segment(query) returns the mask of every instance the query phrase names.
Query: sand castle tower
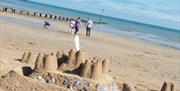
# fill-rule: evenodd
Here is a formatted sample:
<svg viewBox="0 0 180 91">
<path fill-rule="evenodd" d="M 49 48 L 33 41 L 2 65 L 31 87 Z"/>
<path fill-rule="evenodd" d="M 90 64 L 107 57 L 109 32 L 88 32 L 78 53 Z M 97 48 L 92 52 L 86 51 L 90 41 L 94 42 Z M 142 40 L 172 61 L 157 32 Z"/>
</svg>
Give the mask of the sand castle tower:
<svg viewBox="0 0 180 91">
<path fill-rule="evenodd" d="M 162 85 L 161 91 L 175 91 L 175 87 L 173 83 L 170 83 L 164 82 L 163 87 Z"/>
<path fill-rule="evenodd" d="M 71 49 L 69 53 L 69 58 L 68 56 L 67 62 L 68 66 L 71 66 L 75 64 L 76 56 L 76 51 L 73 49 Z"/>
<path fill-rule="evenodd" d="M 101 60 L 97 60 L 97 61 L 94 65 L 93 63 L 92 69 L 91 78 L 95 80 L 96 80 L 100 78 L 101 78 L 102 72 L 102 61 Z"/>
<path fill-rule="evenodd" d="M 84 65 L 80 74 L 81 78 L 82 77 L 90 78 L 91 74 L 91 60 L 86 60 L 85 64 Z"/>
<path fill-rule="evenodd" d="M 27 61 L 28 64 L 35 64 L 36 58 L 36 54 L 35 54 L 31 52 L 29 52 L 29 55 Z"/>
<path fill-rule="evenodd" d="M 90 78 L 96 80 L 100 79 L 100 77 L 101 79 L 103 74 L 106 75 L 108 73 L 110 61 L 106 59 L 107 60 L 102 60 L 101 58 L 97 58 L 95 57 L 91 60 L 86 60 L 86 61 L 83 65 L 83 67 L 80 74 L 81 77 Z"/>
<path fill-rule="evenodd" d="M 76 64 L 74 65 L 78 66 L 82 63 L 84 63 L 86 58 L 85 51 L 81 49 L 81 50 L 77 52 L 76 57 Z"/>
<path fill-rule="evenodd" d="M 129 84 L 125 83 L 123 83 L 122 91 L 136 91 L 134 87 Z"/>
<path fill-rule="evenodd" d="M 103 60 L 102 63 L 102 70 L 103 74 L 107 74 L 108 73 L 110 61 L 107 59 L 105 60 Z"/>
<path fill-rule="evenodd" d="M 57 62 L 56 55 L 52 55 L 50 54 L 46 56 L 45 55 L 45 60 L 44 67 L 45 71 L 49 72 L 53 72 L 57 71 L 58 66 Z"/>
<path fill-rule="evenodd" d="M 61 58 L 63 54 L 63 51 L 59 50 L 61 51 L 58 51 L 56 55 L 57 59 Z"/>
<path fill-rule="evenodd" d="M 42 72 L 43 71 L 44 57 L 44 53 L 39 53 L 35 63 L 35 66 L 33 70 L 37 72 Z"/>
<path fill-rule="evenodd" d="M 27 63 L 28 55 L 29 57 L 29 52 L 24 52 L 24 53 L 21 59 L 21 62 L 26 63 Z"/>
</svg>

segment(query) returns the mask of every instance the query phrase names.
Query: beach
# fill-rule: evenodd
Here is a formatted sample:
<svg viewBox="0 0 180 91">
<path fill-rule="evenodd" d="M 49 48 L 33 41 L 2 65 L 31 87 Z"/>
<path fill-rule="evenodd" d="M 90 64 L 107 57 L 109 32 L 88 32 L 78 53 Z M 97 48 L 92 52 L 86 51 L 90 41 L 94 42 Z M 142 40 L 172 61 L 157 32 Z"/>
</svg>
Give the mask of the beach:
<svg viewBox="0 0 180 91">
<path fill-rule="evenodd" d="M 96 56 L 104 58 L 110 58 L 111 63 L 110 66 L 109 74 L 115 79 L 116 83 L 120 86 L 125 82 L 133 84 L 137 88 L 145 91 L 154 90 L 160 90 L 161 86 L 162 86 L 164 81 L 174 83 L 176 87 L 177 91 L 180 91 L 180 59 L 180 50 L 178 49 L 143 42 L 143 41 L 136 40 L 125 37 L 110 34 L 96 31 L 97 30 L 92 30 L 92 35 L 90 38 L 85 36 L 85 29 L 84 27 L 79 31 L 80 41 L 81 47 L 87 51 L 90 56 Z M 67 33 L 68 31 L 68 22 L 62 21 L 29 16 L 22 15 L 10 13 L 4 13 L 4 12 L 0 14 L 1 17 L 7 17 L 0 20 L 0 76 L 4 75 L 11 70 L 16 70 L 20 74 L 22 74 L 20 66 L 24 65 L 15 59 L 20 59 L 24 52 L 32 51 L 33 52 L 49 52 L 56 51 L 61 49 L 65 50 L 69 50 L 75 48 L 74 41 L 74 36 Z M 52 28 L 48 29 L 40 26 L 45 20 L 50 22 L 52 24 Z M 26 21 L 23 23 L 19 21 Z"/>
</svg>

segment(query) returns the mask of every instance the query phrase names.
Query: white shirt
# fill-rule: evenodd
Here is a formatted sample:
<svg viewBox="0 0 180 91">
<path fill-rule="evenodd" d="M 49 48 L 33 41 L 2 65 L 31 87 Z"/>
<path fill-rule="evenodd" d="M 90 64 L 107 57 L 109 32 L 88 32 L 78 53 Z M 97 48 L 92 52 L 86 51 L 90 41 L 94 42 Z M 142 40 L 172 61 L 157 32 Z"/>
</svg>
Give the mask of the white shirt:
<svg viewBox="0 0 180 91">
<path fill-rule="evenodd" d="M 93 21 L 92 20 L 88 20 L 87 25 L 88 28 L 92 28 L 93 26 Z"/>
<path fill-rule="evenodd" d="M 69 26 L 70 27 L 74 27 L 75 23 L 75 21 L 70 21 Z"/>
</svg>

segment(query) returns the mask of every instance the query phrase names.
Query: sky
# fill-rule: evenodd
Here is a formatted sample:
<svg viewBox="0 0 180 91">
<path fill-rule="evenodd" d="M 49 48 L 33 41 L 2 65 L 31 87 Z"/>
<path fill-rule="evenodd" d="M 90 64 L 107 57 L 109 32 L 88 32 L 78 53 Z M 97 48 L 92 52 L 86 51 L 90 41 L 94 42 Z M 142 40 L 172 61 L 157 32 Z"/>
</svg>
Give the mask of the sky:
<svg viewBox="0 0 180 91">
<path fill-rule="evenodd" d="M 156 25 L 163 26 L 171 28 L 175 28 L 180 30 L 180 0 L 29 0 L 31 1 L 43 3 L 51 5 L 63 7 L 78 10 L 92 13 L 99 14 L 100 14 L 102 9 L 104 9 L 103 15 L 115 17 L 122 19 L 125 19 L 134 21 L 139 22 Z"/>
</svg>

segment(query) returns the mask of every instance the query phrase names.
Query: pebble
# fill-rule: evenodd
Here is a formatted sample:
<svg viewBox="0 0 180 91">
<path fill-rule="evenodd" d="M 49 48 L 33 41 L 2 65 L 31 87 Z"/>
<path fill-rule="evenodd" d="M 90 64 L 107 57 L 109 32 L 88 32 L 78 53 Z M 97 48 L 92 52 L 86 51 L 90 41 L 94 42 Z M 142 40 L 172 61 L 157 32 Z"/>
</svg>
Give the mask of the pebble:
<svg viewBox="0 0 180 91">
<path fill-rule="evenodd" d="M 75 80 L 74 86 L 79 86 L 81 83 L 81 81 L 77 80 L 76 82 Z"/>
<path fill-rule="evenodd" d="M 37 79 L 40 80 L 42 79 L 42 76 L 38 76 Z"/>
<path fill-rule="evenodd" d="M 46 79 L 46 83 L 50 83 L 50 80 L 48 79 Z"/>
<path fill-rule="evenodd" d="M 52 82 L 55 83 L 57 81 L 53 78 L 52 77 Z"/>
<path fill-rule="evenodd" d="M 88 83 L 89 86 L 92 86 L 92 83 Z"/>
<path fill-rule="evenodd" d="M 87 88 L 89 87 L 83 87 L 83 90 L 81 91 L 91 91 Z"/>
<path fill-rule="evenodd" d="M 107 90 L 102 86 L 99 84 L 97 84 L 96 87 L 97 91 L 109 91 Z"/>
<path fill-rule="evenodd" d="M 68 88 L 72 90 L 73 90 L 72 86 L 69 84 L 68 83 Z"/>
<path fill-rule="evenodd" d="M 43 79 L 41 80 L 40 81 L 40 82 L 45 83 L 47 82 L 45 81 L 47 80 Z"/>
<path fill-rule="evenodd" d="M 66 85 L 68 84 L 68 80 L 64 80 L 63 84 Z"/>
<path fill-rule="evenodd" d="M 87 85 L 87 83 L 84 79 L 82 82 L 83 87 L 85 85 Z"/>
</svg>

